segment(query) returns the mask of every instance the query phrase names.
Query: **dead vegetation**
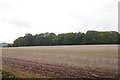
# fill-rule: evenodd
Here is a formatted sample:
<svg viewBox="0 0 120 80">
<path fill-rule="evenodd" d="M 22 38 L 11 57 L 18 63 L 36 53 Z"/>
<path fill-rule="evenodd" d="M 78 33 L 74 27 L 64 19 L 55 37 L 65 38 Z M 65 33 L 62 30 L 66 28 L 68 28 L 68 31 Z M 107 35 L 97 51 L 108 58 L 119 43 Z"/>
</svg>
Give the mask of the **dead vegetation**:
<svg viewBox="0 0 120 80">
<path fill-rule="evenodd" d="M 3 66 L 6 66 L 6 70 L 8 67 L 11 68 L 14 72 L 18 71 L 25 72 L 29 73 L 27 75 L 23 75 L 23 77 L 78 77 L 76 78 L 81 77 L 116 77 L 117 75 L 117 71 L 118 47 L 117 45 L 93 45 L 86 46 L 80 45 L 82 46 L 50 46 L 32 47 L 28 47 L 10 48 L 4 48 L 2 52 L 3 62 Z"/>
</svg>

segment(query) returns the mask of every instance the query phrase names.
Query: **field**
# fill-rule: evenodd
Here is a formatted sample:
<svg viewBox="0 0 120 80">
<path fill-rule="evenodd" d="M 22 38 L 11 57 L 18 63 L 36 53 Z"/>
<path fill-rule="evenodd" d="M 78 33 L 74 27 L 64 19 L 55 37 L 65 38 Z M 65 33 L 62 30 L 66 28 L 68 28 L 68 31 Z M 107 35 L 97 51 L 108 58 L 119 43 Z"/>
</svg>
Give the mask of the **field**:
<svg viewBox="0 0 120 80">
<path fill-rule="evenodd" d="M 21 78 L 56 78 L 71 78 L 75 77 L 80 78 L 97 78 L 95 77 L 104 78 L 113 78 L 117 76 L 117 72 L 118 50 L 118 45 L 79 45 L 77 46 L 43 46 L 37 47 L 39 46 L 31 47 L 21 47 L 7 48 L 3 48 L 2 51 L 2 61 L 3 69 L 16 75 Z"/>
</svg>

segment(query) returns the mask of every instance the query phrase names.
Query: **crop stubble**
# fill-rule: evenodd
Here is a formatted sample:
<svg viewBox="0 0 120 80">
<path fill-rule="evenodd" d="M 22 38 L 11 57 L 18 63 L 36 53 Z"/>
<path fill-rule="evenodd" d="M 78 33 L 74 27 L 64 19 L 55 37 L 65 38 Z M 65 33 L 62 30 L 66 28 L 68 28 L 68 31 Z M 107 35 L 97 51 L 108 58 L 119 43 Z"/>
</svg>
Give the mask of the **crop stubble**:
<svg viewBox="0 0 120 80">
<path fill-rule="evenodd" d="M 23 73 L 22 73 L 23 75 L 19 77 L 116 77 L 117 75 L 117 70 L 118 50 L 118 46 L 116 45 L 81 45 L 79 46 L 43 46 L 29 47 L 7 48 L 3 48 L 2 52 L 3 62 L 3 68 L 10 69 L 14 71 L 12 72 L 27 72 L 29 76 L 27 76 Z"/>
</svg>

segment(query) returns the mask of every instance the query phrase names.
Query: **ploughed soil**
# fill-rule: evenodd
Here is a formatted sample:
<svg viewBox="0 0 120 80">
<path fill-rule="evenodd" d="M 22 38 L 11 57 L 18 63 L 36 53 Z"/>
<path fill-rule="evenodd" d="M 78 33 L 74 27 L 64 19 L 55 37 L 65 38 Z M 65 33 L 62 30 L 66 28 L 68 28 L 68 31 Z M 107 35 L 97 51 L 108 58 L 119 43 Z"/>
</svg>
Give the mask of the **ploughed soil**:
<svg viewBox="0 0 120 80">
<path fill-rule="evenodd" d="M 104 69 L 91 69 L 90 67 L 86 68 L 71 67 L 71 66 L 56 64 L 51 64 L 43 63 L 35 62 L 19 59 L 4 57 L 3 56 L 2 61 L 3 68 L 9 71 L 10 71 L 16 75 L 21 78 L 113 78 L 117 77 L 117 73 L 111 71 L 111 72 L 108 71 Z"/>
</svg>

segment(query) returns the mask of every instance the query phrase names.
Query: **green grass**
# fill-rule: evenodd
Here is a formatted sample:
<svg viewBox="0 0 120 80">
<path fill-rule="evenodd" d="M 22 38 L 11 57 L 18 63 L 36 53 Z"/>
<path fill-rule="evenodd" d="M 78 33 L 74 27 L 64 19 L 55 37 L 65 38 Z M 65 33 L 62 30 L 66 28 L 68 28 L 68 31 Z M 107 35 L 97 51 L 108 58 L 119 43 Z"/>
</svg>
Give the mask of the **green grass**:
<svg viewBox="0 0 120 80">
<path fill-rule="evenodd" d="M 18 79 L 16 75 L 6 71 L 1 70 L 3 71 L 0 71 L 2 75 L 2 80 L 9 80 L 7 79 L 16 80 L 21 80 L 19 79 Z"/>
<path fill-rule="evenodd" d="M 5 78 L 16 78 L 16 76 L 11 73 L 6 71 L 2 71 L 2 77 Z"/>
</svg>

